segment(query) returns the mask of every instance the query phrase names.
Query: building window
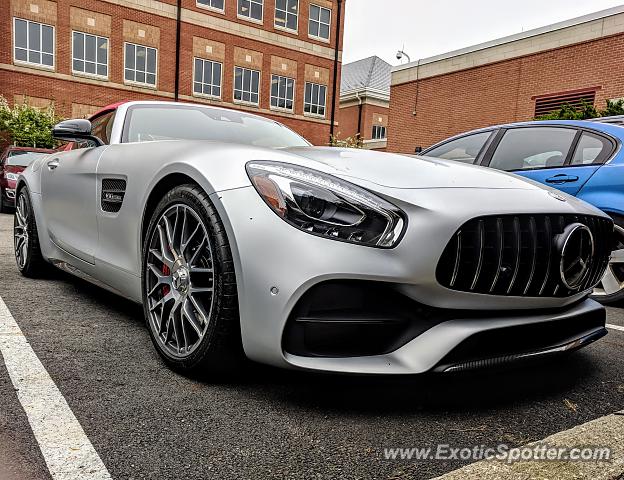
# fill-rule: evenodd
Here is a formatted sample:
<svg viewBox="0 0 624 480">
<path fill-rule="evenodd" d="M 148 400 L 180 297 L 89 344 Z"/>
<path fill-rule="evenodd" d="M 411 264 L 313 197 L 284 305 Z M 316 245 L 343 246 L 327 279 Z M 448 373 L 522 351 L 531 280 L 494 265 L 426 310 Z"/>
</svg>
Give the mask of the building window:
<svg viewBox="0 0 624 480">
<path fill-rule="evenodd" d="M 193 92 L 196 94 L 219 98 L 221 97 L 222 63 L 196 58 L 194 60 L 194 73 Z"/>
<path fill-rule="evenodd" d="M 125 70 L 124 79 L 127 82 L 150 86 L 156 86 L 156 64 L 157 50 L 154 48 L 129 43 L 125 43 Z"/>
<path fill-rule="evenodd" d="M 197 0 L 197 5 L 199 6 L 206 7 L 217 10 L 222 11 L 224 11 L 224 0 Z"/>
<path fill-rule="evenodd" d="M 372 132 L 372 139 L 375 140 L 381 140 L 386 139 L 386 127 L 384 126 L 377 125 L 373 125 Z"/>
<path fill-rule="evenodd" d="M 55 27 L 31 21 L 14 18 L 14 55 L 15 61 L 23 62 L 49 68 L 54 68 L 54 28 Z"/>
<path fill-rule="evenodd" d="M 281 28 L 296 31 L 298 30 L 298 14 L 299 0 L 276 0 L 275 13 L 275 26 Z"/>
<path fill-rule="evenodd" d="M 312 4 L 310 5 L 309 28 L 309 35 L 313 37 L 329 40 L 330 36 L 331 10 L 326 8 Z"/>
<path fill-rule="evenodd" d="M 304 112 L 312 115 L 325 116 L 326 104 L 326 86 L 310 82 L 306 82 L 305 87 L 305 93 Z"/>
<path fill-rule="evenodd" d="M 263 0 L 238 0 L 238 16 L 261 22 L 263 17 Z"/>
<path fill-rule="evenodd" d="M 271 88 L 271 107 L 274 108 L 292 111 L 294 103 L 294 89 L 295 79 L 277 75 L 272 75 Z"/>
<path fill-rule="evenodd" d="M 249 69 L 240 67 L 235 67 L 234 90 L 234 100 L 240 102 L 248 103 L 258 105 L 259 103 L 259 95 L 260 73 L 259 71 Z"/>
<path fill-rule="evenodd" d="M 72 55 L 72 71 L 76 73 L 82 73 L 104 77 L 108 77 L 108 38 L 93 35 L 80 32 L 73 32 Z"/>
<path fill-rule="evenodd" d="M 585 104 L 593 106 L 595 102 L 595 98 L 596 94 L 595 90 L 586 90 L 584 91 L 579 91 L 556 94 L 557 95 L 548 95 L 535 98 L 535 111 L 534 116 L 539 117 L 551 113 L 560 109 L 565 105 L 580 110 Z"/>
</svg>

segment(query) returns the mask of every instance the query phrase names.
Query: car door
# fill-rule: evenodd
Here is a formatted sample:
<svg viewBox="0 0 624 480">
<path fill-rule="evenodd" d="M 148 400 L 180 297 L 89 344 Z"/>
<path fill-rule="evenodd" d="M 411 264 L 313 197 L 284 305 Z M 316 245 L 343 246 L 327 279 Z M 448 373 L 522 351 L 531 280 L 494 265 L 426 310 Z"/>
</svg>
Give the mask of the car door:
<svg viewBox="0 0 624 480">
<path fill-rule="evenodd" d="M 551 126 L 534 126 L 505 129 L 501 134 L 491 157 L 487 162 L 490 167 L 512 172 L 558 189 L 575 196 L 582 187 L 596 171 L 604 160 L 604 153 L 609 151 L 609 140 L 597 134 L 572 127 Z"/>
<path fill-rule="evenodd" d="M 105 146 L 91 146 L 87 144 L 77 145 L 73 150 L 55 153 L 46 160 L 42 169 L 41 187 L 43 209 L 50 238 L 55 244 L 70 255 L 93 265 L 98 241 L 96 168 L 100 157 L 107 147 L 105 139 Z M 98 130 L 103 119 L 92 121 L 92 132 L 101 139 Z"/>
</svg>

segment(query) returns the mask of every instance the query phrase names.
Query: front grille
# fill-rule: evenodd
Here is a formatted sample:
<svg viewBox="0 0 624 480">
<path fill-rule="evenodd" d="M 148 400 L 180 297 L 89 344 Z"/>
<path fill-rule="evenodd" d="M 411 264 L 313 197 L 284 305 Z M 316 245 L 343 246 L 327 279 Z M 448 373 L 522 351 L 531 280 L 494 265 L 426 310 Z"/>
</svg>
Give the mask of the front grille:
<svg viewBox="0 0 624 480">
<path fill-rule="evenodd" d="M 481 217 L 470 220 L 457 231 L 445 249 L 437 266 L 436 277 L 441 285 L 452 290 L 493 295 L 537 297 L 565 297 L 592 288 L 601 278 L 607 265 L 612 249 L 613 224 L 611 220 L 600 217 L 577 215 L 508 215 Z M 556 246 L 558 237 L 569 224 L 580 223 L 590 228 L 594 241 L 594 253 L 590 260 L 588 271 L 583 281 L 575 290 L 571 290 L 562 283 L 560 272 L 560 253 Z"/>
<path fill-rule="evenodd" d="M 120 211 L 126 191 L 126 181 L 122 179 L 103 179 L 102 182 L 101 203 L 101 207 L 104 212 L 112 213 L 116 213 Z"/>
</svg>

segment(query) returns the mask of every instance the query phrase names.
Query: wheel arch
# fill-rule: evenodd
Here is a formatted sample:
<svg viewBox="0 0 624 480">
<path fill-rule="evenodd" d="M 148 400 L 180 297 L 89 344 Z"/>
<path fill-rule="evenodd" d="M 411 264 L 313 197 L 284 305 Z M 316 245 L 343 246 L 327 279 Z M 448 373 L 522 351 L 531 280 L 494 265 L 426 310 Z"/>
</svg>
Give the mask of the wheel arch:
<svg viewBox="0 0 624 480">
<path fill-rule="evenodd" d="M 140 241 L 141 249 L 145 238 L 152 214 L 160 201 L 166 193 L 177 186 L 187 184 L 194 184 L 205 190 L 201 184 L 192 177 L 185 173 L 179 172 L 174 172 L 166 175 L 157 181 L 150 191 L 145 201 L 141 220 L 140 237 Z"/>
</svg>

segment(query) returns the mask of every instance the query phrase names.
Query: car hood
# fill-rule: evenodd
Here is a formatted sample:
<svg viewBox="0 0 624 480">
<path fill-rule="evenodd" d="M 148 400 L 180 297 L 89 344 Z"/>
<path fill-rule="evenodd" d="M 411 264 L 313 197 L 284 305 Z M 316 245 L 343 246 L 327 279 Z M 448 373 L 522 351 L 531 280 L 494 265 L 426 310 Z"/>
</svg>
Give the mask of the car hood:
<svg viewBox="0 0 624 480">
<path fill-rule="evenodd" d="M 326 147 L 297 147 L 284 150 L 289 153 L 330 167 L 336 175 L 344 178 L 358 179 L 385 187 L 406 189 L 443 188 L 522 189 L 527 190 L 542 189 L 538 185 L 511 174 L 492 169 L 463 164 L 458 162 L 427 157 L 418 157 L 356 149 L 349 149 Z"/>
</svg>

